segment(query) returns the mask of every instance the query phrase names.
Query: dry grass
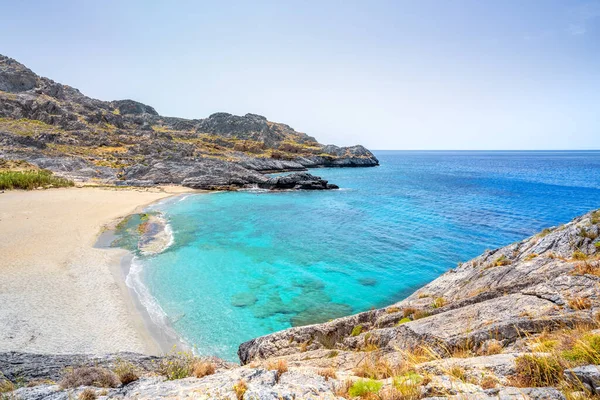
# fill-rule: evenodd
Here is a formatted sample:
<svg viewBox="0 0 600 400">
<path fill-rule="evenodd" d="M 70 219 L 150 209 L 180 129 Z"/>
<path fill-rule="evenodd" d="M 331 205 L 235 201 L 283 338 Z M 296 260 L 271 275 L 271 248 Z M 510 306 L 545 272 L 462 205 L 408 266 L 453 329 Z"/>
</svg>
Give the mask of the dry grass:
<svg viewBox="0 0 600 400">
<path fill-rule="evenodd" d="M 78 397 L 79 399 L 80 400 L 94 400 L 98 397 L 97 396 L 94 390 L 88 388 L 84 390 L 83 390 Z"/>
<path fill-rule="evenodd" d="M 392 388 L 386 395 L 388 400 L 416 400 L 421 398 L 421 386 L 429 382 L 428 380 L 413 372 L 409 372 L 402 375 L 394 377 Z"/>
<path fill-rule="evenodd" d="M 447 370 L 448 375 L 449 375 L 464 382 L 467 382 L 465 369 L 457 365 L 453 366 Z"/>
<path fill-rule="evenodd" d="M 573 252 L 572 257 L 573 260 L 586 260 L 588 257 L 588 255 L 583 252 L 579 250 L 577 250 Z"/>
<path fill-rule="evenodd" d="M 328 368 L 322 369 L 318 371 L 318 374 L 323 377 L 324 377 L 326 381 L 330 379 L 337 379 L 337 373 L 335 369 L 336 368 L 330 367 Z"/>
<path fill-rule="evenodd" d="M 286 360 L 278 360 L 274 361 L 267 362 L 266 369 L 276 371 L 276 381 L 279 381 L 280 377 L 286 372 L 288 371 L 288 367 L 287 362 Z"/>
<path fill-rule="evenodd" d="M 195 363 L 194 362 L 192 369 L 192 375 L 197 378 L 201 378 L 210 375 L 214 374 L 216 370 L 215 364 L 209 361 L 199 361 Z"/>
<path fill-rule="evenodd" d="M 438 297 L 433 301 L 432 305 L 431 305 L 433 309 L 444 307 L 442 306 L 446 305 L 446 300 L 442 297 Z"/>
<path fill-rule="evenodd" d="M 405 308 L 403 311 L 403 317 L 407 318 L 415 314 L 418 310 L 414 308 Z"/>
<path fill-rule="evenodd" d="M 581 310 L 590 309 L 592 305 L 592 301 L 588 298 L 580 297 L 576 297 L 574 298 L 569 299 L 568 303 L 569 307 L 575 310 Z"/>
<path fill-rule="evenodd" d="M 512 378 L 512 382 L 515 386 L 522 387 L 536 387 L 557 386 L 561 381 L 565 367 L 558 358 L 552 355 L 545 356 L 529 355 L 525 355 L 517 358 L 515 364 L 516 375 Z"/>
<path fill-rule="evenodd" d="M 386 360 L 376 355 L 368 356 L 355 367 L 353 371 L 355 375 L 360 377 L 374 379 L 385 379 L 393 376 L 398 368 L 393 366 Z"/>
<path fill-rule="evenodd" d="M 10 381 L 0 376 L 0 393 L 5 393 L 10 392 L 16 389 L 15 384 Z M 1 376 L 1 372 L 0 375 Z"/>
<path fill-rule="evenodd" d="M 496 340 L 493 340 L 488 343 L 485 348 L 485 351 L 482 352 L 483 355 L 492 355 L 499 354 L 503 351 L 503 347 L 502 343 Z"/>
<path fill-rule="evenodd" d="M 215 366 L 210 362 L 202 360 L 196 357 L 192 353 L 186 352 L 173 352 L 161 360 L 157 370 L 158 373 L 164 376 L 169 380 L 176 380 L 194 376 L 195 377 L 201 377 L 214 373 Z"/>
<path fill-rule="evenodd" d="M 77 368 L 68 368 L 60 384 L 63 389 L 70 388 L 75 388 L 81 386 L 91 386 L 108 388 L 113 387 L 118 387 L 120 383 L 116 375 L 111 371 L 105 368 L 99 367 L 81 367 Z"/>
<path fill-rule="evenodd" d="M 506 265 L 510 265 L 510 261 L 504 254 L 494 260 L 494 266 L 499 267 L 505 266 Z"/>
<path fill-rule="evenodd" d="M 242 400 L 248 388 L 247 384 L 244 380 L 240 380 L 233 386 L 233 390 L 238 400 Z"/>
<path fill-rule="evenodd" d="M 119 361 L 113 371 L 118 378 L 122 385 L 126 385 L 139 379 L 139 377 L 137 369 L 132 363 L 123 361 Z"/>
<path fill-rule="evenodd" d="M 600 365 L 600 335 L 590 334 L 585 334 L 584 336 L 576 340 L 571 348 L 562 352 L 562 356 L 567 360 L 579 364 L 591 364 Z"/>
<path fill-rule="evenodd" d="M 340 397 L 347 398 L 349 397 L 348 393 L 354 382 L 350 380 L 346 380 L 335 386 L 334 391 L 335 395 Z"/>
<path fill-rule="evenodd" d="M 585 261 L 578 264 L 574 267 L 572 274 L 575 275 L 592 275 L 600 277 L 600 262 L 591 262 Z"/>
<path fill-rule="evenodd" d="M 396 313 L 401 311 L 402 310 L 398 307 L 394 306 L 393 307 L 389 307 L 386 309 L 386 313 L 389 314 L 391 314 Z"/>
<path fill-rule="evenodd" d="M 498 379 L 493 376 L 489 375 L 485 375 L 487 376 L 483 376 L 479 382 L 479 385 L 485 390 L 494 388 L 499 384 Z"/>
<path fill-rule="evenodd" d="M 311 342 L 307 341 L 300 344 L 299 347 L 300 352 L 306 352 L 310 343 Z"/>
</svg>

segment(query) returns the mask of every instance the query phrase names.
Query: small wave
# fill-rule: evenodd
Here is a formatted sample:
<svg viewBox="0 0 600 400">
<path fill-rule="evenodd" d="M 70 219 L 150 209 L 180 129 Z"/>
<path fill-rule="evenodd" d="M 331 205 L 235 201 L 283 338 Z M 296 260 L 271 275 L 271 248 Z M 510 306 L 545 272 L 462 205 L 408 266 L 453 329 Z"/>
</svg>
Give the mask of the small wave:
<svg viewBox="0 0 600 400">
<path fill-rule="evenodd" d="M 133 290 L 142 305 L 146 310 L 152 322 L 156 325 L 169 336 L 176 339 L 178 336 L 171 326 L 170 321 L 167 315 L 150 292 L 143 282 L 142 277 L 143 266 L 135 255 L 131 261 L 130 269 L 125 280 L 127 286 Z"/>
</svg>

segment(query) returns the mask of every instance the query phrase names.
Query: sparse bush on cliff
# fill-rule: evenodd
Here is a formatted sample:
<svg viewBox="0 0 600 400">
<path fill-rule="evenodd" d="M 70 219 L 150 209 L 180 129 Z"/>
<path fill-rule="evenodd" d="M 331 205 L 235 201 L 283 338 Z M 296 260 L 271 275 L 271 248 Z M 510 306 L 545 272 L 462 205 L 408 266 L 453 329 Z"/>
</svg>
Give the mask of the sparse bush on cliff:
<svg viewBox="0 0 600 400">
<path fill-rule="evenodd" d="M 337 379 L 337 374 L 336 370 L 332 367 L 328 368 L 327 368 L 319 370 L 318 373 L 320 376 L 324 377 L 326 381 L 330 379 Z"/>
<path fill-rule="evenodd" d="M 169 380 L 174 380 L 192 377 L 201 378 L 215 373 L 216 367 L 213 362 L 201 359 L 196 357 L 190 352 L 173 352 L 161 360 L 157 369 L 158 373 L 164 376 Z"/>
<path fill-rule="evenodd" d="M 239 380 L 238 383 L 233 386 L 234 394 L 235 392 L 237 400 L 242 400 L 248 388 L 247 383 L 243 380 Z"/>
<path fill-rule="evenodd" d="M 432 308 L 439 308 L 443 307 L 446 303 L 446 300 L 442 297 L 437 297 L 432 304 Z"/>
<path fill-rule="evenodd" d="M 215 373 L 216 369 L 215 365 L 211 362 L 207 361 L 200 361 L 193 364 L 192 372 L 193 376 L 197 378 L 201 378 L 205 376 L 211 375 Z"/>
<path fill-rule="evenodd" d="M 119 361 L 113 371 L 117 376 L 120 380 L 121 384 L 126 385 L 130 383 L 139 379 L 139 375 L 136 367 L 132 363 L 123 361 Z"/>
<path fill-rule="evenodd" d="M 581 339 L 577 340 L 571 349 L 563 351 L 562 355 L 566 359 L 578 363 L 586 363 L 600 365 L 600 335 L 590 334 L 586 334 Z"/>
<path fill-rule="evenodd" d="M 78 398 L 80 399 L 78 400 L 93 400 L 97 399 L 97 396 L 94 390 L 88 388 L 81 392 Z"/>
<path fill-rule="evenodd" d="M 111 387 L 118 387 L 120 383 L 117 376 L 111 371 L 105 368 L 99 367 L 80 367 L 76 368 L 68 368 L 60 384 L 63 389 L 68 388 L 73 388 L 81 386 L 91 386 L 108 388 Z"/>
<path fill-rule="evenodd" d="M 51 171 L 41 170 L 33 170 L 31 171 L 0 171 L 0 190 L 11 190 L 15 189 L 32 190 L 40 187 L 44 188 L 55 187 L 70 187 L 75 185 L 72 181 L 54 176 Z"/>
<path fill-rule="evenodd" d="M 561 363 L 558 358 L 552 355 L 547 356 L 525 355 L 517 358 L 515 365 L 516 375 L 513 382 L 518 386 L 525 387 L 537 387 L 554 386 L 558 384 L 562 378 L 562 374 L 564 367 Z"/>
<path fill-rule="evenodd" d="M 276 381 L 279 381 L 280 378 L 284 373 L 288 371 L 288 366 L 286 361 L 284 360 L 279 360 L 275 361 L 272 361 L 268 363 L 267 362 L 266 369 L 276 371 Z"/>
<path fill-rule="evenodd" d="M 5 393 L 10 392 L 16 389 L 15 385 L 10 381 L 4 378 L 0 372 L 0 393 Z"/>
<path fill-rule="evenodd" d="M 351 336 L 357 336 L 361 334 L 363 327 L 362 325 L 357 325 L 352 329 Z"/>
<path fill-rule="evenodd" d="M 177 352 L 169 354 L 169 355 L 161 360 L 157 370 L 157 372 L 164 376 L 169 380 L 174 380 L 186 378 L 192 376 L 193 367 L 197 360 L 195 358 L 190 352 Z"/>
<path fill-rule="evenodd" d="M 572 257 L 574 260 L 585 260 L 589 257 L 585 253 L 579 250 L 573 252 Z"/>
</svg>

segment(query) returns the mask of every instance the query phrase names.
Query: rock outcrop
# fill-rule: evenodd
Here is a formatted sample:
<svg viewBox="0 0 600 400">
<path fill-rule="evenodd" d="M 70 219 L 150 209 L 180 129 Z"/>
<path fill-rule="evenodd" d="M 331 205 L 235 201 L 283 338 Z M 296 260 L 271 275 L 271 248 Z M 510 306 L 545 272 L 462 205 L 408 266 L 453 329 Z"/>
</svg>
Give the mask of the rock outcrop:
<svg viewBox="0 0 600 400">
<path fill-rule="evenodd" d="M 102 101 L 87 97 L 76 89 L 39 76 L 13 59 L 0 55 L 0 158 L 24 160 L 68 178 L 86 181 L 94 179 L 104 183 L 131 185 L 183 184 L 187 182 L 198 187 L 231 189 L 261 183 L 257 173 L 303 170 L 315 167 L 363 167 L 379 165 L 376 157 L 362 146 L 342 147 L 320 144 L 312 137 L 296 131 L 287 125 L 268 121 L 265 117 L 254 114 L 239 116 L 223 113 L 215 113 L 204 119 L 185 119 L 160 116 L 153 107 L 132 100 Z M 167 164 L 172 172 L 164 171 Z"/>
<path fill-rule="evenodd" d="M 495 399 L 596 399 L 600 394 L 600 214 L 598 210 L 519 242 L 484 254 L 453 269 L 396 304 L 321 324 L 293 328 L 254 339 L 241 345 L 238 351 L 242 366 L 210 358 L 214 370 L 199 377 L 168 380 L 157 366 L 170 361 L 170 355 L 160 358 L 131 354 L 101 356 L 61 356 L 14 353 L 0 354 L 0 369 L 9 383 L 4 384 L 17 399 L 66 399 L 80 396 L 87 388 L 102 398 L 133 399 L 173 399 L 178 398 L 251 400 L 360 398 L 388 400 Z M 56 385 L 72 367 L 87 365 L 113 369 L 118 360 L 124 360 L 136 366 L 141 376 L 139 380 L 104 389 L 85 387 L 66 388 Z M 291 181 L 274 177 L 272 185 L 288 187 L 310 179 L 304 174 Z"/>
</svg>

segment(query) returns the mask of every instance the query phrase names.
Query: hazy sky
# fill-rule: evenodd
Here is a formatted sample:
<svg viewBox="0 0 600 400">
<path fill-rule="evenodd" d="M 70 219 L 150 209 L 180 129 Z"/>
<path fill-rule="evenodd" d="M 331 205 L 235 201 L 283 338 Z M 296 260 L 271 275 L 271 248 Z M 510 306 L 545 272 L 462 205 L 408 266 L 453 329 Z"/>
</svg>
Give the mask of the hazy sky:
<svg viewBox="0 0 600 400">
<path fill-rule="evenodd" d="M 20 1 L 0 0 L 0 53 L 16 58 L 39 74 L 81 89 L 84 94 L 104 100 L 131 98 L 153 106 L 163 115 L 200 119 L 220 110 L 236 114 L 257 113 L 317 137 L 321 142 L 345 145 L 360 143 L 374 149 L 600 149 L 600 1 L 563 0 L 395 1 L 141 1 Z"/>
</svg>

